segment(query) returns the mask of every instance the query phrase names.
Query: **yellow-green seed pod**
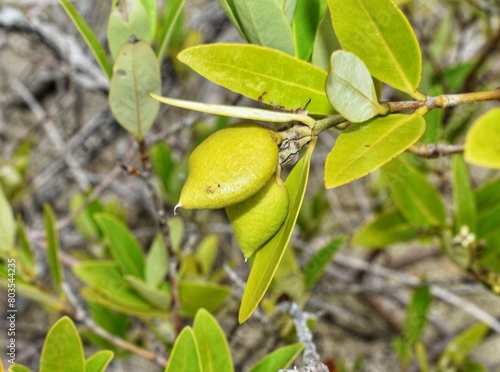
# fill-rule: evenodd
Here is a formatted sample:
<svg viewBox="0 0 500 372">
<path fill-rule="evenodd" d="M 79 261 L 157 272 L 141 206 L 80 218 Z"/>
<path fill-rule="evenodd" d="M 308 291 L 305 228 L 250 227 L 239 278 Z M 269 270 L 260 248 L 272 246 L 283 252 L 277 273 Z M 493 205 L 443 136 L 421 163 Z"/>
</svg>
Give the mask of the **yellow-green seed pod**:
<svg viewBox="0 0 500 372">
<path fill-rule="evenodd" d="M 194 150 L 189 159 L 189 174 L 185 184 L 182 189 L 178 206 L 190 209 L 212 209 L 223 208 L 240 202 L 249 198 L 262 188 L 275 172 L 278 165 L 278 149 L 279 137 L 277 133 L 265 127 L 251 123 L 244 123 L 230 126 L 211 135 Z"/>
<path fill-rule="evenodd" d="M 240 203 L 226 208 L 226 212 L 231 223 L 240 248 L 247 259 L 259 248 L 276 233 L 283 223 L 288 212 L 289 204 L 289 195 L 284 183 L 278 184 L 275 177 L 272 177 L 264 187 L 252 197 Z"/>
</svg>

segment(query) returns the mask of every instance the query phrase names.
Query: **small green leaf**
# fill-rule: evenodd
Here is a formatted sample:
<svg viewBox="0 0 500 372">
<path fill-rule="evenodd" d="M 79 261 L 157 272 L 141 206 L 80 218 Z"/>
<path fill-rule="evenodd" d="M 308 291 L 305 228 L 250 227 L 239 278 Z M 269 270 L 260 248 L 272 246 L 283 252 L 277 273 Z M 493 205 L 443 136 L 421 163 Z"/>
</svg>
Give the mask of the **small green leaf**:
<svg viewBox="0 0 500 372">
<path fill-rule="evenodd" d="M 17 282 L 16 285 L 16 290 L 19 295 L 31 300 L 56 311 L 61 311 L 65 309 L 65 305 L 61 301 L 60 299 L 51 294 L 41 290 L 34 285 Z M 8 286 L 7 278 L 0 278 L 0 286 L 7 290 Z"/>
<path fill-rule="evenodd" d="M 150 32 L 150 36 L 147 40 L 151 43 L 153 41 L 156 34 L 157 24 L 157 7 L 156 0 L 140 0 L 145 10 L 148 17 L 149 28 Z"/>
<path fill-rule="evenodd" d="M 76 226 L 82 235 L 88 239 L 95 239 L 99 238 L 101 234 L 98 226 L 93 217 L 95 213 L 101 212 L 105 211 L 100 201 L 96 199 L 87 204 L 84 208 L 75 218 L 74 222 Z M 84 195 L 80 194 L 76 194 L 71 200 L 70 205 L 70 209 L 73 214 L 80 209 L 82 205 L 86 202 Z"/>
<path fill-rule="evenodd" d="M 280 348 L 267 355 L 250 369 L 249 372 L 260 372 L 277 371 L 281 369 L 286 369 L 298 356 L 303 349 L 305 344 L 299 343 L 294 344 L 288 345 Z"/>
<path fill-rule="evenodd" d="M 138 141 L 142 140 L 152 125 L 158 113 L 159 103 L 149 97 L 149 93 L 161 93 L 161 80 L 158 60 L 150 46 L 145 41 L 129 40 L 129 42 L 123 45 L 120 49 L 113 65 L 113 75 L 110 82 L 110 88 L 108 100 L 112 113 L 121 126 L 134 135 Z"/>
<path fill-rule="evenodd" d="M 177 338 L 168 362 L 165 372 L 200 372 L 204 371 L 201 364 L 200 353 L 193 330 L 189 327 L 185 327 Z"/>
<path fill-rule="evenodd" d="M 47 252 L 51 276 L 54 288 L 58 296 L 62 298 L 63 294 L 61 285 L 63 281 L 63 274 L 61 258 L 59 238 L 57 226 L 57 220 L 53 210 L 52 209 L 49 204 L 44 204 L 44 222 L 47 244 Z"/>
<path fill-rule="evenodd" d="M 354 235 L 351 243 L 353 246 L 357 246 L 373 248 L 383 248 L 395 243 L 410 241 L 418 237 L 418 228 L 412 227 L 398 209 L 390 209 L 376 216 L 375 219 L 359 229 Z"/>
<path fill-rule="evenodd" d="M 102 70 L 108 79 L 110 79 L 112 74 L 112 66 L 103 47 L 96 36 L 82 17 L 73 5 L 70 0 L 59 0 L 60 3 L 77 28 L 89 47 Z"/>
<path fill-rule="evenodd" d="M 169 234 L 170 240 L 172 247 L 175 252 L 179 252 L 184 233 L 184 220 L 180 217 L 174 217 L 168 220 Z"/>
<path fill-rule="evenodd" d="M 153 287 L 142 280 L 136 277 L 128 275 L 125 275 L 124 278 L 130 287 L 140 296 L 158 309 L 166 311 L 170 308 L 170 302 L 171 304 L 169 293 L 163 290 Z"/>
<path fill-rule="evenodd" d="M 142 0 L 134 0 L 130 1 L 118 1 L 111 11 L 108 22 L 107 35 L 109 48 L 113 58 L 116 58 L 119 50 L 128 40 L 131 35 L 134 35 L 137 39 L 146 41 L 148 43 L 152 42 L 148 14 L 142 3 Z"/>
<path fill-rule="evenodd" d="M 156 176 L 161 186 L 161 188 L 166 198 L 174 204 L 178 201 L 182 185 L 178 177 L 175 176 L 176 164 L 171 151 L 165 143 L 160 141 L 151 147 L 151 162 Z"/>
<path fill-rule="evenodd" d="M 256 45 L 219 43 L 218 44 L 204 45 L 189 48 L 183 51 L 178 55 L 178 59 L 206 78 L 217 84 L 255 100 L 261 98 L 264 103 L 273 103 L 284 107 L 290 110 L 303 107 L 311 99 L 310 103 L 307 107 L 308 112 L 312 114 L 332 114 L 334 111 L 326 96 L 324 88 L 327 76 L 326 72 L 308 63 L 279 51 Z"/>
<path fill-rule="evenodd" d="M 226 14 L 228 18 L 231 22 L 237 29 L 241 36 L 244 38 L 245 36 L 241 27 L 239 19 L 235 8 L 234 1 L 235 0 L 218 0 L 219 4 Z"/>
<path fill-rule="evenodd" d="M 306 115 L 281 112 L 245 107 L 209 104 L 192 101 L 174 99 L 151 94 L 151 97 L 163 103 L 191 110 L 218 115 L 229 116 L 236 118 L 261 121 L 282 123 L 283 122 L 298 121 L 312 127 L 315 123 L 315 120 Z"/>
<path fill-rule="evenodd" d="M 497 178 L 481 186 L 476 192 L 475 198 L 478 212 L 480 213 L 486 210 L 492 206 L 500 203 L 500 178 Z"/>
<path fill-rule="evenodd" d="M 329 74 L 326 85 L 326 92 L 329 100 L 333 107 L 343 116 L 351 122 L 360 122 L 365 121 L 379 114 L 384 114 L 384 109 L 378 102 L 374 84 L 372 79 L 368 70 L 361 60 L 354 54 L 340 50 L 333 53 L 331 57 L 331 65 Z"/>
<path fill-rule="evenodd" d="M 57 321 L 48 332 L 42 350 L 40 364 L 40 372 L 85 372 L 85 364 L 84 353 L 82 343 L 76 327 L 69 317 L 65 316 Z"/>
<path fill-rule="evenodd" d="M 338 252 L 345 242 L 346 238 L 343 234 L 331 240 L 327 245 L 326 245 L 315 253 L 302 269 L 302 270 L 307 288 L 309 289 L 319 280 L 326 268 L 327 268 L 336 252 Z"/>
<path fill-rule="evenodd" d="M 194 334 L 199 348 L 201 364 L 203 367 L 203 372 L 233 371 L 234 368 L 229 346 L 223 331 L 217 321 L 209 312 L 204 309 L 200 309 L 196 314 L 194 321 L 193 328 Z"/>
<path fill-rule="evenodd" d="M 244 292 L 239 313 L 239 322 L 242 323 L 249 318 L 262 299 L 266 291 L 269 286 L 287 247 L 302 204 L 309 175 L 310 163 L 311 158 L 316 142 L 315 138 L 310 143 L 304 156 L 295 166 L 285 182 L 290 198 L 289 212 L 282 226 L 275 235 L 256 252 Z"/>
<path fill-rule="evenodd" d="M 329 71 L 330 65 L 330 57 L 333 51 L 341 48 L 332 26 L 331 18 L 329 9 L 327 8 L 323 16 L 316 34 L 312 55 L 312 63 L 317 66 L 326 71 Z"/>
<path fill-rule="evenodd" d="M 25 274 L 29 277 L 33 278 L 36 276 L 35 267 L 35 259 L 33 255 L 33 249 L 29 240 L 22 220 L 20 216 L 18 216 L 17 223 L 17 227 L 19 243 L 20 247 L 19 254 L 20 261 L 19 263 L 21 266 L 24 274 Z"/>
<path fill-rule="evenodd" d="M 366 175 L 388 162 L 405 150 L 419 139 L 425 128 L 425 122 L 421 115 L 417 114 L 408 115 L 395 114 L 385 117 L 377 117 L 366 122 L 351 125 L 339 136 L 334 147 L 327 157 L 325 164 L 325 188 L 333 188 L 350 182 Z"/>
<path fill-rule="evenodd" d="M 207 276 L 211 273 L 213 265 L 215 261 L 219 248 L 219 241 L 218 236 L 214 234 L 210 234 L 203 239 L 199 244 L 196 250 L 195 255 L 197 260 L 201 266 L 201 270 L 203 275 Z"/>
<path fill-rule="evenodd" d="M 165 5 L 165 9 L 163 13 L 163 29 L 160 37 L 158 41 L 158 45 L 160 46 L 157 50 L 157 56 L 160 61 L 163 57 L 169 45 L 172 36 L 174 32 L 175 26 L 182 12 L 185 0 L 169 0 Z"/>
<path fill-rule="evenodd" d="M 446 221 L 446 214 L 442 198 L 436 189 L 418 169 L 412 166 L 406 157 L 400 156 L 384 166 L 382 169 L 382 174 L 392 192 L 391 195 L 398 207 L 400 211 L 405 217 L 409 224 L 418 228 L 444 225 Z"/>
<path fill-rule="evenodd" d="M 205 308 L 207 311 L 212 312 L 218 308 L 224 303 L 231 293 L 231 291 L 229 287 L 213 283 L 190 280 L 180 280 L 178 286 L 180 303 L 181 303 L 181 315 L 193 317 L 200 308 Z"/>
<path fill-rule="evenodd" d="M 477 226 L 477 234 L 478 238 L 483 239 L 490 240 L 496 238 L 496 239 L 500 238 L 500 224 L 498 223 L 500 220 L 500 203 L 493 205 L 488 209 L 479 215 Z M 495 248 L 500 250 L 500 246 Z"/>
<path fill-rule="evenodd" d="M 239 23 L 246 39 L 251 43 L 264 46 L 285 52 L 290 55 L 294 55 L 295 50 L 292 36 L 291 27 L 282 8 L 279 7 L 277 1 L 257 0 L 233 0 L 234 7 L 238 15 Z"/>
<path fill-rule="evenodd" d="M 455 233 L 457 233 L 461 230 L 462 226 L 467 226 L 472 234 L 477 232 L 477 212 L 475 203 L 475 199 L 468 174 L 467 167 L 463 160 L 462 156 L 455 155 L 452 160 L 453 193 L 455 212 Z"/>
<path fill-rule="evenodd" d="M 157 234 L 154 240 L 146 257 L 145 264 L 145 282 L 153 287 L 157 287 L 164 282 L 165 277 L 168 271 L 168 259 L 167 250 L 162 234 Z"/>
<path fill-rule="evenodd" d="M 109 350 L 102 350 L 97 352 L 87 359 L 85 365 L 85 372 L 103 372 L 109 364 L 114 357 L 114 353 Z"/>
<path fill-rule="evenodd" d="M 297 2 L 293 16 L 292 31 L 296 48 L 296 56 L 303 60 L 309 60 L 311 56 L 316 35 L 321 21 L 326 9 L 326 2 L 322 0 L 297 0 Z M 287 5 L 290 1 L 286 1 Z"/>
<path fill-rule="evenodd" d="M 138 242 L 125 225 L 115 217 L 108 214 L 100 213 L 94 216 L 106 238 L 113 258 L 124 274 L 132 275 L 142 279 L 144 276 L 145 259 L 141 248 Z"/>
<path fill-rule="evenodd" d="M 465 362 L 470 352 L 473 351 L 484 338 L 488 331 L 488 326 L 485 324 L 477 324 L 470 327 L 462 333 L 454 338 L 447 346 L 440 358 L 438 364 L 440 367 L 449 365 L 450 362 L 457 366 L 459 366 Z"/>
<path fill-rule="evenodd" d="M 422 58 L 416 37 L 410 25 L 404 15 L 391 0 L 327 0 L 331 13 L 333 26 L 340 43 L 344 49 L 357 55 L 365 64 L 372 75 L 383 82 L 407 93 L 416 98 L 423 98 L 421 94 L 416 93 L 421 78 Z"/>
<path fill-rule="evenodd" d="M 14 248 L 16 230 L 16 226 L 13 212 L 11 207 L 1 187 L 0 188 L 0 239 L 1 245 L 0 251 L 6 251 Z"/>
<path fill-rule="evenodd" d="M 465 141 L 464 156 L 466 161 L 472 164 L 496 169 L 500 169 L 500 124 L 500 108 L 496 108 L 488 111 L 477 119 L 467 133 Z"/>
</svg>

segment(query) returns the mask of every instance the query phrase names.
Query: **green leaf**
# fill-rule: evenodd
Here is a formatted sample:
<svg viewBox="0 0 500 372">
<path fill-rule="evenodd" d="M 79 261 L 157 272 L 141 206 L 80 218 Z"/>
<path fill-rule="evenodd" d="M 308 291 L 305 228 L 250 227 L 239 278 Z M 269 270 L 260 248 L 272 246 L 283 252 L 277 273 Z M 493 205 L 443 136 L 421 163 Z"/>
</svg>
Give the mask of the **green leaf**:
<svg viewBox="0 0 500 372">
<path fill-rule="evenodd" d="M 21 266 L 24 274 L 33 279 L 36 275 L 35 266 L 35 259 L 33 255 L 33 249 L 29 240 L 22 220 L 20 216 L 18 216 L 17 223 L 17 229 L 20 248 L 19 253 L 20 262 L 19 263 Z M 1 219 L 1 217 L 0 220 L 5 221 Z M 1 188 L 0 191 L 1 194 Z"/>
<path fill-rule="evenodd" d="M 269 354 L 251 368 L 248 372 L 261 372 L 276 371 L 282 369 L 286 369 L 298 356 L 305 346 L 301 343 L 295 343 L 278 349 Z"/>
<path fill-rule="evenodd" d="M 500 178 L 497 178 L 481 186 L 476 192 L 475 198 L 476 200 L 477 209 L 480 213 L 484 211 L 490 207 L 496 204 L 500 204 Z"/>
<path fill-rule="evenodd" d="M 212 270 L 213 265 L 215 261 L 219 248 L 219 241 L 218 236 L 214 234 L 210 234 L 203 239 L 199 244 L 196 250 L 195 255 L 197 259 L 201 266 L 201 270 L 203 275 L 208 276 Z"/>
<path fill-rule="evenodd" d="M 301 59 L 307 61 L 311 56 L 316 35 L 321 21 L 326 9 L 326 2 L 322 0 L 297 0 L 293 17 L 292 29 L 296 51 L 296 56 Z M 286 0 L 286 4 L 290 3 Z"/>
<path fill-rule="evenodd" d="M 95 214 L 95 219 L 99 225 L 105 236 L 112 255 L 115 261 L 123 273 L 141 278 L 144 278 L 144 273 L 145 259 L 141 247 L 135 238 L 124 224 L 119 220 L 113 216 L 104 213 Z"/>
<path fill-rule="evenodd" d="M 488 331 L 488 326 L 485 324 L 477 324 L 470 327 L 462 333 L 454 338 L 451 342 L 449 342 L 446 348 L 443 352 L 439 360 L 438 364 L 440 367 L 449 365 L 450 362 L 457 366 L 459 366 L 465 362 L 470 352 L 472 352 L 484 338 Z"/>
<path fill-rule="evenodd" d="M 96 323 L 96 324 L 110 333 L 117 336 L 124 338 L 128 331 L 130 327 L 131 319 L 127 316 L 123 314 L 118 313 L 100 305 L 90 302 L 88 305 L 89 311 L 92 318 Z"/>
<path fill-rule="evenodd" d="M 374 84 L 372 79 L 368 70 L 361 60 L 354 54 L 340 50 L 333 53 L 331 57 L 331 66 L 326 85 L 326 92 L 329 100 L 333 107 L 343 116 L 351 122 L 360 122 L 365 121 L 379 114 L 384 114 L 384 109 L 378 102 Z"/>
<path fill-rule="evenodd" d="M 479 215 L 477 226 L 477 234 L 478 238 L 489 240 L 495 238 L 500 238 L 500 224 L 498 223 L 500 216 L 500 203 L 491 206 L 491 207 Z M 500 249 L 500 246 L 495 248 Z"/>
<path fill-rule="evenodd" d="M 390 209 L 378 215 L 370 222 L 359 229 L 354 235 L 351 242 L 352 246 L 357 246 L 373 248 L 383 248 L 395 243 L 411 241 L 418 237 L 419 233 L 417 228 L 410 225 L 401 212 L 397 209 Z"/>
<path fill-rule="evenodd" d="M 231 291 L 229 287 L 213 283 L 188 280 L 180 280 L 178 284 L 179 296 L 181 307 L 181 315 L 190 317 L 194 316 L 200 308 L 205 308 L 207 311 L 212 312 L 218 308 L 224 303 L 231 293 Z"/>
<path fill-rule="evenodd" d="M 333 256 L 338 252 L 345 242 L 346 238 L 344 235 L 340 235 L 331 240 L 329 243 L 316 252 L 311 258 L 305 265 L 302 270 L 307 288 L 310 289 L 321 277 L 328 266 L 332 260 Z"/>
<path fill-rule="evenodd" d="M 111 78 L 112 72 L 112 66 L 103 47 L 96 36 L 82 17 L 73 5 L 70 0 L 59 0 L 59 1 L 74 24 L 77 28 L 89 47 L 102 70 L 108 79 Z"/>
<path fill-rule="evenodd" d="M 114 356 L 114 352 L 107 350 L 102 350 L 97 352 L 87 359 L 85 365 L 85 372 L 103 372 L 109 364 Z"/>
<path fill-rule="evenodd" d="M 201 364 L 203 367 L 203 372 L 233 371 L 234 368 L 229 346 L 223 331 L 217 321 L 209 312 L 204 309 L 200 309 L 196 314 L 194 321 L 193 328 L 194 334 L 199 348 Z"/>
<path fill-rule="evenodd" d="M 168 261 L 167 248 L 164 241 L 162 234 L 157 234 L 154 240 L 146 257 L 145 264 L 145 282 L 153 287 L 157 287 L 164 282 L 165 277 L 168 271 Z"/>
<path fill-rule="evenodd" d="M 466 161 L 472 164 L 496 169 L 500 169 L 500 150 L 498 145 L 500 142 L 500 125 L 498 125 L 500 118 L 500 108 L 496 108 L 488 111 L 477 119 L 469 130 L 466 136 L 465 141 L 464 156 Z"/>
<path fill-rule="evenodd" d="M 149 42 L 151 43 L 154 39 L 156 34 L 157 24 L 157 7 L 156 0 L 140 0 L 145 10 L 148 17 L 148 20 L 150 32 Z"/>
<path fill-rule="evenodd" d="M 142 280 L 136 277 L 128 275 L 125 275 L 124 278 L 130 287 L 140 296 L 158 309 L 166 311 L 170 308 L 170 297 L 169 293 L 163 290 L 154 287 L 148 284 Z"/>
<path fill-rule="evenodd" d="M 161 188 L 168 201 L 175 205 L 179 198 L 182 185 L 179 177 L 175 174 L 177 166 L 170 149 L 164 142 L 159 142 L 151 147 L 151 162 L 154 170 L 154 174 L 156 175 L 161 186 Z"/>
<path fill-rule="evenodd" d="M 233 0 L 234 7 L 238 15 L 239 23 L 246 38 L 250 43 L 264 46 L 285 52 L 290 55 L 294 55 L 295 51 L 290 24 L 287 19 L 285 14 L 276 1 L 258 0 Z"/>
<path fill-rule="evenodd" d="M 323 16 L 316 34 L 312 55 L 312 63 L 317 66 L 326 71 L 329 71 L 330 65 L 330 57 L 333 51 L 341 48 L 332 26 L 331 18 L 329 9 L 327 8 Z"/>
<path fill-rule="evenodd" d="M 64 302 L 63 304 L 60 299 L 40 289 L 33 285 L 16 282 L 16 290 L 19 295 L 31 300 L 56 311 L 63 311 L 65 308 Z M 0 286 L 7 290 L 8 286 L 8 281 L 4 278 L 0 278 Z"/>
<path fill-rule="evenodd" d="M 9 367 L 8 372 L 31 372 L 31 369 L 23 365 L 19 364 L 14 364 Z M 0 369 L 1 372 L 3 372 L 3 369 Z"/>
<path fill-rule="evenodd" d="M 75 217 L 74 222 L 76 226 L 82 235 L 88 239 L 95 239 L 99 238 L 101 234 L 98 226 L 93 217 L 95 213 L 101 212 L 105 211 L 100 201 L 96 199 L 87 204 L 81 212 Z M 81 207 L 86 201 L 84 195 L 80 194 L 76 194 L 71 200 L 70 205 L 70 209 L 72 213 L 79 211 Z"/>
<path fill-rule="evenodd" d="M 432 296 L 429 287 L 425 286 L 426 287 L 419 288 L 414 291 L 411 301 L 407 309 L 406 316 L 404 323 L 403 330 L 406 339 L 409 344 L 413 344 L 423 337 L 432 300 Z"/>
<path fill-rule="evenodd" d="M 419 139 L 425 128 L 425 122 L 421 115 L 417 114 L 408 115 L 395 114 L 385 117 L 377 117 L 366 122 L 351 125 L 338 137 L 334 147 L 327 157 L 325 164 L 325 188 L 333 188 L 350 182 L 366 175 L 388 162 L 405 150 Z"/>
<path fill-rule="evenodd" d="M 47 252 L 49 267 L 54 288 L 58 296 L 62 298 L 63 294 L 62 288 L 63 276 L 59 238 L 57 226 L 57 219 L 52 209 L 49 204 L 44 204 L 44 217 L 43 215 L 47 244 Z"/>
<path fill-rule="evenodd" d="M 148 14 L 142 3 L 142 0 L 133 0 L 131 1 L 120 1 L 115 3 L 109 17 L 107 32 L 108 43 L 111 54 L 113 58 L 116 58 L 119 50 L 124 44 L 128 42 L 130 36 L 134 35 L 137 39 L 146 41 L 148 44 L 152 41 Z"/>
<path fill-rule="evenodd" d="M 311 99 L 307 109 L 310 114 L 332 114 L 334 111 L 326 96 L 324 87 L 326 82 L 327 73 L 319 68 L 279 51 L 256 45 L 217 43 L 219 44 L 203 45 L 190 48 L 183 51 L 178 55 L 178 59 L 206 78 L 217 84 L 255 100 L 261 98 L 264 103 L 278 105 L 290 110 L 303 107 Z"/>
<path fill-rule="evenodd" d="M 237 29 L 241 36 L 244 38 L 245 36 L 241 27 L 239 19 L 235 9 L 234 0 L 218 0 L 218 2 L 221 7 L 224 11 L 228 18 L 231 22 Z"/>
<path fill-rule="evenodd" d="M 174 32 L 175 26 L 182 12 L 185 0 L 169 0 L 165 5 L 165 9 L 163 13 L 164 21 L 162 22 L 163 28 L 161 35 L 158 41 L 158 45 L 160 46 L 157 50 L 157 56 L 160 61 L 163 57 L 169 45 L 171 39 Z"/>
<path fill-rule="evenodd" d="M 201 360 L 199 350 L 193 330 L 189 327 L 185 327 L 179 335 L 176 340 L 166 368 L 164 372 L 200 372 L 204 371 L 201 364 Z"/>
<path fill-rule="evenodd" d="M 79 334 L 74 324 L 70 318 L 66 316 L 57 321 L 48 332 L 42 350 L 40 364 L 40 372 L 85 372 L 85 363 L 83 347 Z"/>
<path fill-rule="evenodd" d="M 443 202 L 440 195 L 436 189 L 418 169 L 412 166 L 406 157 L 400 156 L 384 166 L 382 169 L 382 174 L 387 184 L 392 192 L 391 195 L 398 207 L 400 211 L 405 217 L 409 224 L 418 228 L 444 225 L 446 221 L 446 214 Z"/>
<path fill-rule="evenodd" d="M 1 246 L 0 251 L 6 251 L 14 248 L 16 230 L 16 226 L 13 212 L 11 207 L 0 185 L 0 221 L 2 221 L 0 224 L 0 242 L 2 242 Z"/>
<path fill-rule="evenodd" d="M 229 116 L 235 118 L 254 120 L 269 122 L 281 122 L 299 121 L 311 127 L 315 124 L 315 120 L 307 115 L 281 112 L 245 107 L 210 104 L 169 98 L 151 94 L 151 97 L 163 103 L 191 110 L 218 115 Z"/>
<path fill-rule="evenodd" d="M 290 198 L 290 204 L 287 216 L 282 226 L 275 235 L 256 252 L 244 292 L 239 313 L 239 322 L 242 323 L 249 318 L 262 299 L 266 291 L 269 286 L 287 247 L 302 204 L 309 175 L 310 163 L 311 158 L 316 142 L 315 138 L 310 143 L 304 156 L 294 167 L 285 182 Z"/>
<path fill-rule="evenodd" d="M 170 242 L 171 242 L 173 250 L 177 253 L 180 249 L 184 233 L 184 220 L 180 217 L 174 217 L 170 219 L 169 218 L 168 222 Z"/>
<path fill-rule="evenodd" d="M 420 82 L 421 74 L 422 56 L 413 30 L 401 11 L 397 8 L 391 0 L 328 0 L 333 26 L 342 48 L 355 54 L 364 62 L 373 76 L 381 81 L 407 93 L 416 98 L 426 98 L 416 92 Z"/>
<path fill-rule="evenodd" d="M 462 226 L 468 226 L 469 231 L 472 233 L 477 233 L 477 212 L 475 203 L 475 199 L 471 185 L 466 165 L 461 155 L 455 155 L 452 160 L 453 193 L 455 212 L 455 233 L 457 233 L 461 230 Z"/>
<path fill-rule="evenodd" d="M 159 103 L 149 97 L 149 93 L 161 93 L 161 80 L 158 60 L 150 46 L 145 41 L 129 40 L 129 42 L 123 45 L 120 49 L 113 65 L 113 74 L 111 78 L 109 95 L 108 100 L 112 113 L 121 126 L 134 135 L 137 140 L 141 141 L 152 125 L 158 113 Z"/>
</svg>

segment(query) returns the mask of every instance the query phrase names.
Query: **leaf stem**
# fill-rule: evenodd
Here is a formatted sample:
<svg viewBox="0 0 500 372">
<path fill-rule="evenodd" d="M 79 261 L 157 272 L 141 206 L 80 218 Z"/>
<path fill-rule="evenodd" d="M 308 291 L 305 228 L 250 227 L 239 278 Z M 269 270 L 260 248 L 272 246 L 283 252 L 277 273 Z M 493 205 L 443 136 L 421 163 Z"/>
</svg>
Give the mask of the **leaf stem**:
<svg viewBox="0 0 500 372">
<path fill-rule="evenodd" d="M 327 116 L 329 117 L 317 121 L 312 129 L 312 136 L 316 136 L 320 133 L 326 130 L 334 127 L 338 127 L 340 124 L 348 122 L 347 121 L 347 119 L 340 115 L 334 115 L 330 116 Z"/>
</svg>

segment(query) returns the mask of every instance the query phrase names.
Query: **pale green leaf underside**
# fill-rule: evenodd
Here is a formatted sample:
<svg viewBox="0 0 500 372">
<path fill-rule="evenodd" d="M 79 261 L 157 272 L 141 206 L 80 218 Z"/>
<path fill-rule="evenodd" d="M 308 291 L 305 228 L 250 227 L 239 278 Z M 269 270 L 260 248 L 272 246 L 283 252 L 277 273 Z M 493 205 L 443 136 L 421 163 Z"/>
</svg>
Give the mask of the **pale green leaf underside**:
<svg viewBox="0 0 500 372">
<path fill-rule="evenodd" d="M 230 106 L 224 105 L 210 104 L 193 101 L 182 100 L 159 96 L 155 94 L 151 94 L 151 97 L 160 102 L 174 106 L 191 110 L 217 115 L 228 116 L 241 119 L 280 123 L 294 121 L 299 121 L 311 127 L 315 124 L 315 120 L 306 115 L 300 114 L 294 114 L 283 112 L 273 111 L 247 107 Z"/>
<path fill-rule="evenodd" d="M 335 32 L 343 48 L 357 55 L 365 64 L 373 76 L 382 81 L 417 98 L 421 95 L 416 92 L 421 78 L 422 58 L 418 43 L 412 28 L 403 14 L 391 0 L 328 0 Z"/>
<path fill-rule="evenodd" d="M 334 111 L 326 96 L 325 87 L 327 73 L 314 65 L 300 60 L 285 53 L 262 46 L 245 44 L 216 43 L 216 44 L 196 46 L 183 51 L 178 55 L 178 59 L 203 76 L 219 85 L 255 100 L 261 97 L 264 103 L 282 106 L 289 110 L 301 108 L 311 99 L 307 109 L 310 114 L 332 114 Z"/>
<path fill-rule="evenodd" d="M 285 182 L 290 195 L 290 204 L 288 214 L 282 226 L 275 235 L 256 252 L 252 266 L 243 295 L 239 313 L 239 322 L 241 323 L 247 320 L 251 315 L 262 299 L 277 269 L 289 242 L 304 196 L 308 178 L 311 157 L 316 143 L 314 139 L 308 146 L 307 150 L 304 156 L 295 166 Z"/>
<path fill-rule="evenodd" d="M 477 119 L 472 126 L 467 134 L 465 141 L 464 157 L 467 162 L 475 165 L 497 169 L 500 169 L 500 107 L 489 111 Z"/>
<path fill-rule="evenodd" d="M 337 51 L 332 54 L 330 72 L 327 80 L 326 91 L 329 101 L 338 112 L 348 120 L 352 122 L 360 122 L 365 121 L 378 114 L 382 114 L 384 110 L 378 102 L 376 93 L 372 78 L 368 70 L 361 60 L 355 55 L 351 53 L 343 51 Z"/>
<path fill-rule="evenodd" d="M 377 117 L 366 122 L 353 124 L 340 134 L 332 151 L 328 154 L 325 164 L 325 188 L 333 188 L 350 182 L 366 175 L 388 162 L 405 150 L 419 139 L 425 128 L 425 122 L 421 115 L 417 114 L 408 115 L 395 114 L 385 117 Z"/>
</svg>

